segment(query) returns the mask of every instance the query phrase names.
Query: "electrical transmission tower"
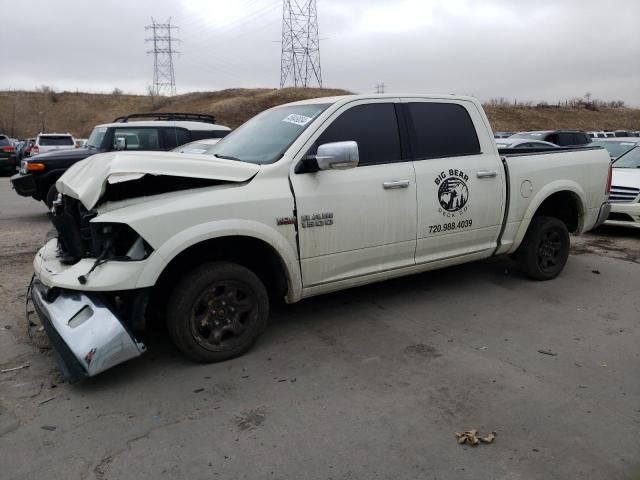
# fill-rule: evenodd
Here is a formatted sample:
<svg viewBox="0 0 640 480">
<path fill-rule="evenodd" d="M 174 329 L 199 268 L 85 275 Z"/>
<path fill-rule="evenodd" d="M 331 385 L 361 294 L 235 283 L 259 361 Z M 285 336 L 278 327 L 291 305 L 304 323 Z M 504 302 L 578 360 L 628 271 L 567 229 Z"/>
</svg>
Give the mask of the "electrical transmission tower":
<svg viewBox="0 0 640 480">
<path fill-rule="evenodd" d="M 177 29 L 178 27 L 171 25 L 171 18 L 165 23 L 157 23 L 152 17 L 152 24 L 145 26 L 145 30 L 152 30 L 153 37 L 144 40 L 152 43 L 153 49 L 146 52 L 154 55 L 154 62 L 153 89 L 156 95 L 175 95 L 176 91 L 173 61 L 173 54 L 179 52 L 173 49 L 173 43 L 179 42 L 180 40 L 172 36 L 172 31 Z"/>
<path fill-rule="evenodd" d="M 376 86 L 376 93 L 379 94 L 384 94 L 386 91 L 386 87 L 384 81 L 380 83 L 377 83 Z"/>
<path fill-rule="evenodd" d="M 306 88 L 311 86 L 315 79 L 319 87 L 322 87 L 322 79 L 320 57 L 320 51 L 316 0 L 283 0 L 282 43 L 281 66 L 281 76 L 280 85 L 282 89 L 290 79 L 294 86 Z"/>
</svg>

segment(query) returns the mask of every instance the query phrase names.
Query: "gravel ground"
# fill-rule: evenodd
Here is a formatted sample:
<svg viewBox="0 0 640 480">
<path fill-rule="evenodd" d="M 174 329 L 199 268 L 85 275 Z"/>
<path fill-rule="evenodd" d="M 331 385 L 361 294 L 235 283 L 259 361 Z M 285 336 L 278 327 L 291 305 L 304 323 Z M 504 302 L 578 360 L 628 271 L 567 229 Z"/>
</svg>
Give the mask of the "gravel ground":
<svg viewBox="0 0 640 480">
<path fill-rule="evenodd" d="M 0 370 L 27 365 L 29 367 L 0 374 L 0 475 L 1 479 L 156 479 L 160 478 L 449 479 L 640 479 L 640 361 L 639 294 L 640 231 L 608 227 L 574 240 L 572 255 L 564 273 L 553 282 L 537 283 L 524 279 L 507 259 L 494 259 L 315 298 L 274 311 L 270 328 L 255 348 L 244 357 L 216 365 L 197 365 L 183 359 L 159 330 L 147 338 L 149 353 L 82 384 L 68 385 L 61 380 L 49 351 L 39 349 L 26 334 L 24 304 L 32 257 L 50 228 L 44 206 L 16 196 L 5 177 L 0 182 Z M 458 445 L 454 433 L 473 428 L 498 434 L 495 443 L 473 447 Z"/>
</svg>

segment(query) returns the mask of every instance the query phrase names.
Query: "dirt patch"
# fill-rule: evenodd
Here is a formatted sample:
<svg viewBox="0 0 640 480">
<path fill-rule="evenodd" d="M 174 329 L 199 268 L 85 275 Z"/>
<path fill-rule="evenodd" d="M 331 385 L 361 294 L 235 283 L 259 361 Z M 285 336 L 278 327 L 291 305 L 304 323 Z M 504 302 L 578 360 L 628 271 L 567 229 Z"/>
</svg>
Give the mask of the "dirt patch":
<svg viewBox="0 0 640 480">
<path fill-rule="evenodd" d="M 405 352 L 409 354 L 414 354 L 426 358 L 439 358 L 443 354 L 434 347 L 430 345 L 424 344 L 416 344 L 414 345 L 410 345 L 405 348 Z"/>
<path fill-rule="evenodd" d="M 241 413 L 241 415 L 237 416 L 235 422 L 237 427 L 242 431 L 247 431 L 252 430 L 258 427 L 263 424 L 266 419 L 266 411 L 262 408 L 246 411 Z"/>
<path fill-rule="evenodd" d="M 578 255 L 587 253 L 629 261 L 635 263 L 640 263 L 640 231 L 637 232 L 632 229 L 628 229 L 609 227 L 606 226 L 593 232 L 572 239 L 571 254 Z"/>
</svg>

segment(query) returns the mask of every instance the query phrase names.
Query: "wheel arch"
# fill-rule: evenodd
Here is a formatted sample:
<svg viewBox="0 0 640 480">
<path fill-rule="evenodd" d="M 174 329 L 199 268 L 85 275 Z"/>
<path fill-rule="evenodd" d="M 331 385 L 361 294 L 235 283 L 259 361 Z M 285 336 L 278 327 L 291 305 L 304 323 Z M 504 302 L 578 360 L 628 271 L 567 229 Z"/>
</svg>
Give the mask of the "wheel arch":
<svg viewBox="0 0 640 480">
<path fill-rule="evenodd" d="M 138 280 L 138 286 L 154 286 L 175 274 L 206 261 L 224 260 L 233 261 L 246 267 L 255 270 L 271 294 L 275 294 L 274 288 L 285 296 L 287 302 L 292 303 L 301 299 L 302 285 L 297 252 L 282 234 L 260 223 L 248 221 L 220 221 L 200 225 L 181 232 L 168 240 L 155 252 Z"/>
<path fill-rule="evenodd" d="M 553 182 L 539 192 L 530 204 L 526 211 L 512 247 L 509 253 L 513 253 L 518 248 L 527 232 L 533 218 L 541 216 L 547 216 L 557 218 L 565 223 L 569 232 L 577 234 L 581 233 L 584 227 L 584 220 L 586 212 L 586 196 L 584 191 L 577 183 Z"/>
</svg>

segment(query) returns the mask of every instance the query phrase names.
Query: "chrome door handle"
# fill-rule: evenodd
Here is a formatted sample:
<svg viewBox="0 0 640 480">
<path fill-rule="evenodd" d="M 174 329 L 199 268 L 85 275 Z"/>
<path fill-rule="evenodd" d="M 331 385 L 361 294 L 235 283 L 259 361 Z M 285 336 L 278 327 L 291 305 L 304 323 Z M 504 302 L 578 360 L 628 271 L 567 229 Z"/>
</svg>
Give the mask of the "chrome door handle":
<svg viewBox="0 0 640 480">
<path fill-rule="evenodd" d="M 399 180 L 397 181 L 389 181 L 383 182 L 383 188 L 386 189 L 393 189 L 408 188 L 410 184 L 409 180 Z"/>
<path fill-rule="evenodd" d="M 493 170 L 494 171 L 484 170 L 479 170 L 481 171 L 477 171 L 477 178 L 492 178 L 497 177 L 498 173 L 497 171 Z"/>
</svg>

